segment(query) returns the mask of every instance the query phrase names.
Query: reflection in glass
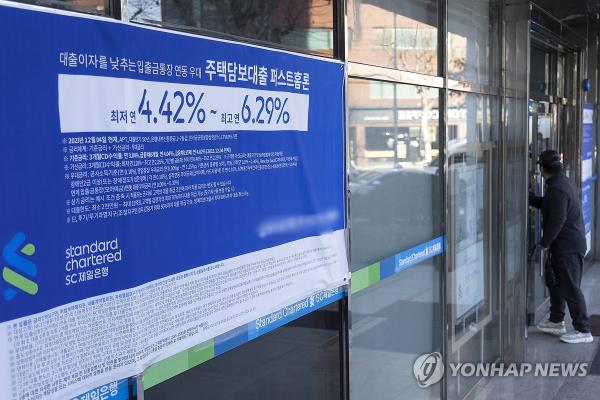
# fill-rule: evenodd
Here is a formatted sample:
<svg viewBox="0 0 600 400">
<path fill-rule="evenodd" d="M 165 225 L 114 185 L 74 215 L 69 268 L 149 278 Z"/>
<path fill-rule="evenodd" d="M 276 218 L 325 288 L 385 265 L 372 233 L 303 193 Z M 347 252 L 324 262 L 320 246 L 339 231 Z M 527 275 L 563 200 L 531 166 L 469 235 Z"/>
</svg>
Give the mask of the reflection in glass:
<svg viewBox="0 0 600 400">
<path fill-rule="evenodd" d="M 434 214 L 438 212 L 437 183 L 439 175 L 437 157 L 439 152 L 438 133 L 439 110 L 437 89 L 365 80 L 351 80 L 349 85 L 350 153 L 350 192 L 352 260 L 353 270 L 381 260 L 403 250 L 432 239 L 439 233 L 438 221 L 434 220 Z"/>
<path fill-rule="evenodd" d="M 448 120 L 457 127 L 448 138 L 449 226 L 448 238 L 449 257 L 447 289 L 448 294 L 450 329 L 448 361 L 457 363 L 472 362 L 493 362 L 499 354 L 498 280 L 499 276 L 492 259 L 492 234 L 494 198 L 494 185 L 492 163 L 494 159 L 493 127 L 497 125 L 498 118 L 491 115 L 494 108 L 490 102 L 496 99 L 487 96 L 451 91 L 448 98 Z M 476 382 L 478 378 L 457 376 L 448 379 L 448 399 L 462 398 Z"/>
<path fill-rule="evenodd" d="M 348 11 L 349 60 L 363 63 L 432 75 L 437 75 L 437 0 L 411 0 L 399 1 L 369 0 L 348 0 Z"/>
<path fill-rule="evenodd" d="M 219 400 L 244 399 L 253 400 L 274 399 L 297 400 L 335 400 L 341 398 L 340 321 L 340 310 L 339 303 L 334 303 L 229 351 L 199 365 L 196 358 L 201 360 L 204 354 L 194 355 L 194 349 L 190 349 L 187 356 L 178 359 L 179 365 L 198 365 L 145 391 L 144 396 L 145 400 L 187 400 L 196 399 Z"/>
<path fill-rule="evenodd" d="M 492 58 L 492 51 L 496 51 L 495 39 L 496 27 L 495 9 L 497 2 L 488 0 L 448 0 L 448 77 L 456 80 L 487 85 L 491 84 L 490 80 L 494 78 L 493 69 L 496 64 Z"/>
<path fill-rule="evenodd" d="M 76 11 L 94 14 L 106 15 L 110 15 L 110 8 L 108 4 L 108 0 L 36 0 L 15 0 L 18 2 L 32 4 L 61 9 L 71 10 Z"/>
<path fill-rule="evenodd" d="M 207 30 L 306 50 L 327 55 L 333 55 L 333 0 L 128 0 L 129 16 L 132 21 L 160 23 L 168 27 Z"/>
<path fill-rule="evenodd" d="M 350 181 L 350 207 L 351 263 L 353 272 L 370 265 L 372 269 L 382 268 L 380 261 L 441 235 L 442 185 L 438 155 L 439 89 L 366 80 L 350 79 L 348 89 Z M 418 386 L 412 370 L 415 359 L 422 354 L 440 350 L 442 334 L 440 295 L 442 256 L 437 256 L 400 272 L 352 295 L 352 301 L 351 398 L 361 400 L 402 398 L 413 399 L 440 399 L 440 383 L 424 389 Z M 352 276 L 358 278 L 365 270 Z"/>
<path fill-rule="evenodd" d="M 352 295 L 352 343 L 350 366 L 350 392 L 352 400 L 407 399 L 414 400 L 441 399 L 441 384 L 436 384 L 426 388 L 419 387 L 413 373 L 414 362 L 420 355 L 440 351 L 442 335 L 440 294 L 441 264 L 442 256 L 438 256 L 390 277 L 370 287 Z"/>
<path fill-rule="evenodd" d="M 553 94 L 550 87 L 551 83 L 550 77 L 551 73 L 550 69 L 551 57 L 550 53 L 542 49 L 532 45 L 531 51 L 530 84 L 530 89 L 531 93 L 541 95 L 548 95 Z"/>
</svg>

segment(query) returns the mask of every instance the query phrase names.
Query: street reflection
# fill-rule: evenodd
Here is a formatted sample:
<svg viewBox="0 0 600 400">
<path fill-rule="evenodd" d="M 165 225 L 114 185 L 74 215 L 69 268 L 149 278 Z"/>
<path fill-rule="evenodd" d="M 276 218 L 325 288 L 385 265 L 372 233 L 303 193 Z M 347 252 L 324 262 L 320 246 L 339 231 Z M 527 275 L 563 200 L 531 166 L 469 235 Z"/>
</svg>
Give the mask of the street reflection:
<svg viewBox="0 0 600 400">
<path fill-rule="evenodd" d="M 439 93 L 437 89 L 375 81 L 354 80 L 349 82 L 349 129 L 351 248 L 353 271 L 435 237 L 439 229 L 441 200 L 439 180 L 439 144 L 438 137 L 439 115 Z M 454 124 L 459 124 L 464 115 L 459 112 L 450 117 Z"/>
</svg>

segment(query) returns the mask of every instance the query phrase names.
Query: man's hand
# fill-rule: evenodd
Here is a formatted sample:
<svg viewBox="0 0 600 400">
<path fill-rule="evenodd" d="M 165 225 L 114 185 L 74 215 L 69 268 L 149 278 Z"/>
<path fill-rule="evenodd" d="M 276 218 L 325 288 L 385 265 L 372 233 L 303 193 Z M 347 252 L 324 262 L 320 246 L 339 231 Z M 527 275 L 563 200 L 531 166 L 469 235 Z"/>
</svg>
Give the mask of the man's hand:
<svg viewBox="0 0 600 400">
<path fill-rule="evenodd" d="M 529 191 L 528 196 L 528 200 L 529 206 L 536 208 L 541 209 L 542 206 L 542 202 L 543 198 L 541 197 L 536 196 L 533 192 L 534 191 Z"/>
</svg>

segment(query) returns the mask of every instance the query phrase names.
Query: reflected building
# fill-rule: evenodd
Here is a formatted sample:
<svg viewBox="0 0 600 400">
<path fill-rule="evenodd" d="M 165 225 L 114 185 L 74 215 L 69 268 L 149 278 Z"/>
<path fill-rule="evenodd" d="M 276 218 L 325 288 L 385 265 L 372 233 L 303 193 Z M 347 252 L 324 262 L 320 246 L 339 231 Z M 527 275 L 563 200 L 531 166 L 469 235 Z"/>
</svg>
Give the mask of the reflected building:
<svg viewBox="0 0 600 400">
<path fill-rule="evenodd" d="M 348 4 L 348 27 L 349 59 L 356 62 L 415 72 L 430 75 L 437 75 L 438 70 L 437 61 L 438 36 L 437 23 L 437 1 L 429 0 L 420 1 L 416 0 L 397 2 L 386 0 L 350 0 Z"/>
<path fill-rule="evenodd" d="M 539 271 L 545 260 L 535 248 L 541 229 L 540 218 L 527 208 L 527 189 L 544 187 L 535 162 L 538 152 L 550 147 L 560 150 L 568 176 L 581 186 L 581 116 L 584 102 L 598 110 L 598 50 L 600 23 L 588 9 L 554 16 L 538 6 L 545 1 L 439 0 L 128 0 L 124 20 L 186 33 L 281 49 L 310 57 L 318 56 L 340 60 L 348 70 L 345 96 L 348 252 L 352 279 L 344 299 L 306 315 L 249 342 L 188 368 L 179 367 L 182 359 L 176 354 L 174 372 L 161 366 L 162 380 L 143 393 L 148 400 L 196 398 L 199 393 L 212 400 L 237 398 L 303 400 L 464 399 L 480 386 L 478 377 L 448 376 L 440 383 L 420 388 L 411 368 L 419 355 L 440 352 L 447 363 L 524 362 L 527 327 L 539 320 L 547 294 Z M 121 19 L 114 8 L 117 0 L 27 0 Z M 443 244 L 443 251 L 407 267 L 400 261 L 432 241 Z M 590 184 L 591 217 L 600 226 L 595 210 L 597 180 Z M 586 24 L 572 28 L 563 17 L 582 14 Z M 583 92 L 584 70 L 592 90 Z M 594 152 L 592 169 L 598 176 L 599 168 Z M 553 2 L 555 13 L 568 3 Z M 588 260 L 598 253 L 592 248 Z M 274 227 L 263 227 L 263 235 Z"/>
</svg>

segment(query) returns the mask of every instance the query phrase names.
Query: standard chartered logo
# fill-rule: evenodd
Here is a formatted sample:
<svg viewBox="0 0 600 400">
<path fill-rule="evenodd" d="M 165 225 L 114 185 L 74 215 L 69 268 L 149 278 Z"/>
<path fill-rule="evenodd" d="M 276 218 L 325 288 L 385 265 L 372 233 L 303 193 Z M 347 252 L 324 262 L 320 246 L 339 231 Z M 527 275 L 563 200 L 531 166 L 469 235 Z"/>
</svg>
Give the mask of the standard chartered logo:
<svg viewBox="0 0 600 400">
<path fill-rule="evenodd" d="M 3 295 L 5 300 L 9 301 L 14 299 L 19 290 L 34 296 L 38 291 L 38 285 L 32 279 L 37 276 L 37 266 L 25 256 L 30 257 L 35 254 L 35 246 L 31 243 L 26 243 L 26 235 L 22 232 L 17 232 L 8 242 L 4 247 L 2 252 L 3 258 L 7 265 L 4 266 L 2 273 L 4 281 L 11 286 L 5 289 Z"/>
<path fill-rule="evenodd" d="M 422 388 L 426 388 L 440 381 L 444 374 L 444 365 L 442 355 L 438 352 L 428 354 L 424 354 L 417 358 L 413 366 L 413 372 L 417 381 L 417 384 Z"/>
</svg>

